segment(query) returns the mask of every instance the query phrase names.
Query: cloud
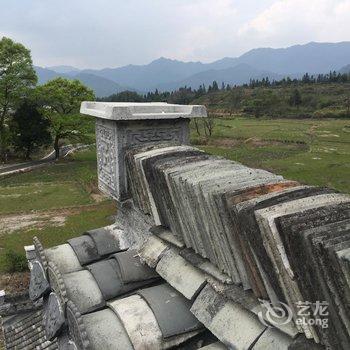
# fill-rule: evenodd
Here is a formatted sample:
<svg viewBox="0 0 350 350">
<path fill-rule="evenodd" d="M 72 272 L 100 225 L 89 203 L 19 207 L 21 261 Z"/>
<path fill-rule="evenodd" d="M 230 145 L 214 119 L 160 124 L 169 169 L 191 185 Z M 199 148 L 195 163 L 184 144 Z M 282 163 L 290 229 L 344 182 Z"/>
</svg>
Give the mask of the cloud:
<svg viewBox="0 0 350 350">
<path fill-rule="evenodd" d="M 237 56 L 252 48 L 264 46 L 276 47 L 311 41 L 333 41 L 350 40 L 350 0 L 180 0 L 77 0 L 64 2 L 55 0 L 0 0 L 0 4 L 6 1 L 6 6 L 1 6 L 0 19 L 0 33 L 21 42 L 31 49 L 35 64 L 46 66 L 64 64 L 74 65 L 80 67 L 115 67 L 131 63 L 136 64 L 143 64 L 162 56 L 184 60 L 195 60 L 210 61 L 227 56 Z"/>
<path fill-rule="evenodd" d="M 187 60 L 201 60 L 206 61 L 221 57 L 222 52 L 227 52 L 230 46 L 232 34 L 238 28 L 233 24 L 239 22 L 239 12 L 235 1 L 229 0 L 216 0 L 215 3 L 211 0 L 198 0 L 196 1 L 188 1 L 181 4 L 175 9 L 173 15 L 176 20 L 173 24 L 176 29 L 173 34 L 177 38 L 173 45 L 166 46 L 162 48 L 162 55 Z"/>
<path fill-rule="evenodd" d="M 239 31 L 238 34 L 241 40 L 253 40 L 261 45 L 278 46 L 285 46 L 294 43 L 298 43 L 312 41 L 343 41 L 350 39 L 350 0 L 283 0 L 275 2 L 270 6 L 244 25 Z"/>
<path fill-rule="evenodd" d="M 131 63 L 144 63 L 163 55 L 185 59 L 194 58 L 197 51 L 203 53 L 199 58 L 205 58 L 205 52 L 206 48 L 221 37 L 227 29 L 229 21 L 236 12 L 232 0 L 130 0 L 126 1 L 122 0 L 113 1 L 103 0 L 77 0 L 63 3 L 51 0 L 12 0 L 0 13 L 1 30 L 5 33 L 11 33 L 13 37 L 31 47 L 35 61 L 39 64 L 75 64 L 79 66 L 113 66 Z"/>
</svg>

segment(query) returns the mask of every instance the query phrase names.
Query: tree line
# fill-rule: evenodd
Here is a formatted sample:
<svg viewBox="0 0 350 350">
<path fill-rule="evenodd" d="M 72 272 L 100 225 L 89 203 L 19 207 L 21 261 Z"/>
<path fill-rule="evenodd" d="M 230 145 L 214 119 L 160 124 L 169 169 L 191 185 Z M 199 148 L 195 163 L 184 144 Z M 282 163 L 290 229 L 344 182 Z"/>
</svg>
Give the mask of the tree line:
<svg viewBox="0 0 350 350">
<path fill-rule="evenodd" d="M 34 69 L 30 51 L 21 44 L 3 36 L 0 41 L 0 160 L 5 163 L 11 155 L 19 154 L 26 159 L 30 159 L 31 155 L 40 147 L 52 145 L 55 150 L 56 159 L 59 157 L 59 147 L 62 140 L 80 141 L 84 140 L 91 126 L 91 121 L 79 115 L 79 108 L 82 100 L 94 100 L 94 92 L 76 80 L 70 80 L 59 78 L 52 80 L 41 86 L 37 86 L 37 77 Z"/>
<path fill-rule="evenodd" d="M 167 91 L 161 92 L 156 89 L 155 91 L 144 94 L 129 90 L 110 95 L 110 96 L 98 99 L 99 101 L 112 102 L 163 102 L 184 104 L 188 104 L 198 98 L 211 93 L 222 91 L 231 91 L 238 88 L 250 88 L 252 89 L 262 87 L 283 87 L 294 86 L 295 88 L 291 97 L 291 104 L 296 106 L 302 103 L 301 102 L 300 91 L 298 90 L 298 86 L 309 84 L 350 83 L 350 73 L 338 73 L 334 71 L 327 74 L 310 75 L 309 73 L 305 73 L 301 78 L 293 78 L 288 77 L 277 80 L 270 80 L 268 76 L 260 79 L 250 79 L 249 83 L 244 84 L 240 86 L 230 84 L 222 82 L 220 86 L 217 81 L 214 81 L 206 87 L 205 84 L 201 84 L 197 89 L 185 86 L 171 92 Z"/>
</svg>

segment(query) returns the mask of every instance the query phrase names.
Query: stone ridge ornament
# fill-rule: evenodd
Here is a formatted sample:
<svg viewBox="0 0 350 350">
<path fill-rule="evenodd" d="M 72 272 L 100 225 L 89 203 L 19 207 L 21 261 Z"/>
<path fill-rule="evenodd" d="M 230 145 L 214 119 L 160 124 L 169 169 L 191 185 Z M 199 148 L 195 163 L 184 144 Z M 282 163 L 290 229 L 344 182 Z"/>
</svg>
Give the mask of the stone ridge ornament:
<svg viewBox="0 0 350 350">
<path fill-rule="evenodd" d="M 45 332 L 47 339 L 51 340 L 55 338 L 60 332 L 65 322 L 65 318 L 64 311 L 61 304 L 60 300 L 56 294 L 54 292 L 50 293 L 46 307 L 45 320 Z"/>
<path fill-rule="evenodd" d="M 98 173 L 99 187 L 103 192 L 119 201 L 125 200 L 129 197 L 125 163 L 125 149 L 137 145 L 148 145 L 164 143 L 180 145 L 189 143 L 189 122 L 190 118 L 207 117 L 205 106 L 193 105 L 179 105 L 163 103 L 128 103 L 82 102 L 80 112 L 83 114 L 96 117 L 96 138 Z"/>
<path fill-rule="evenodd" d="M 43 267 L 39 261 L 35 261 L 31 263 L 31 268 L 30 281 L 29 292 L 30 298 L 33 302 L 34 301 L 38 300 L 41 296 L 45 294 L 50 290 L 50 286 L 48 281 Z"/>
</svg>

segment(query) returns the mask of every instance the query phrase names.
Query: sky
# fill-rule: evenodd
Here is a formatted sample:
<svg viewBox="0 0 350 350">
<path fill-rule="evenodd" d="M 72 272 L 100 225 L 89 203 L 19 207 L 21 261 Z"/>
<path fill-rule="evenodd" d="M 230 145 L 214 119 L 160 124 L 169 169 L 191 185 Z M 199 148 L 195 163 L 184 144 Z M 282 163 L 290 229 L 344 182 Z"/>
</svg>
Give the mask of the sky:
<svg viewBox="0 0 350 350">
<path fill-rule="evenodd" d="M 186 61 L 196 61 L 209 62 L 225 57 L 236 57 L 251 49 L 261 47 L 283 47 L 315 41 L 320 42 L 350 41 L 350 0 L 93 0 L 0 0 L 0 37 L 5 36 L 22 43 L 31 50 L 34 64 L 45 67 L 56 65 L 69 65 L 81 68 L 92 68 L 115 67 L 131 64 L 146 64 L 160 57 L 164 57 Z"/>
</svg>

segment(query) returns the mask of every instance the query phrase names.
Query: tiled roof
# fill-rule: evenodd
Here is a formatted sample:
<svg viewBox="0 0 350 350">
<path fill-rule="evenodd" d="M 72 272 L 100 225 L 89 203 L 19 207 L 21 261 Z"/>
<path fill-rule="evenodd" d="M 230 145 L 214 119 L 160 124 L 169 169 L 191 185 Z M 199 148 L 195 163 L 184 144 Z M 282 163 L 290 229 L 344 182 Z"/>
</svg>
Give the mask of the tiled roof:
<svg viewBox="0 0 350 350">
<path fill-rule="evenodd" d="M 46 340 L 43 322 L 43 312 L 42 303 L 38 302 L 33 304 L 30 300 L 27 294 L 5 297 L 4 303 L 0 307 L 0 314 L 2 317 L 2 325 L 6 347 L 7 350 L 16 349 L 58 349 L 57 341 L 50 342 Z"/>
</svg>

